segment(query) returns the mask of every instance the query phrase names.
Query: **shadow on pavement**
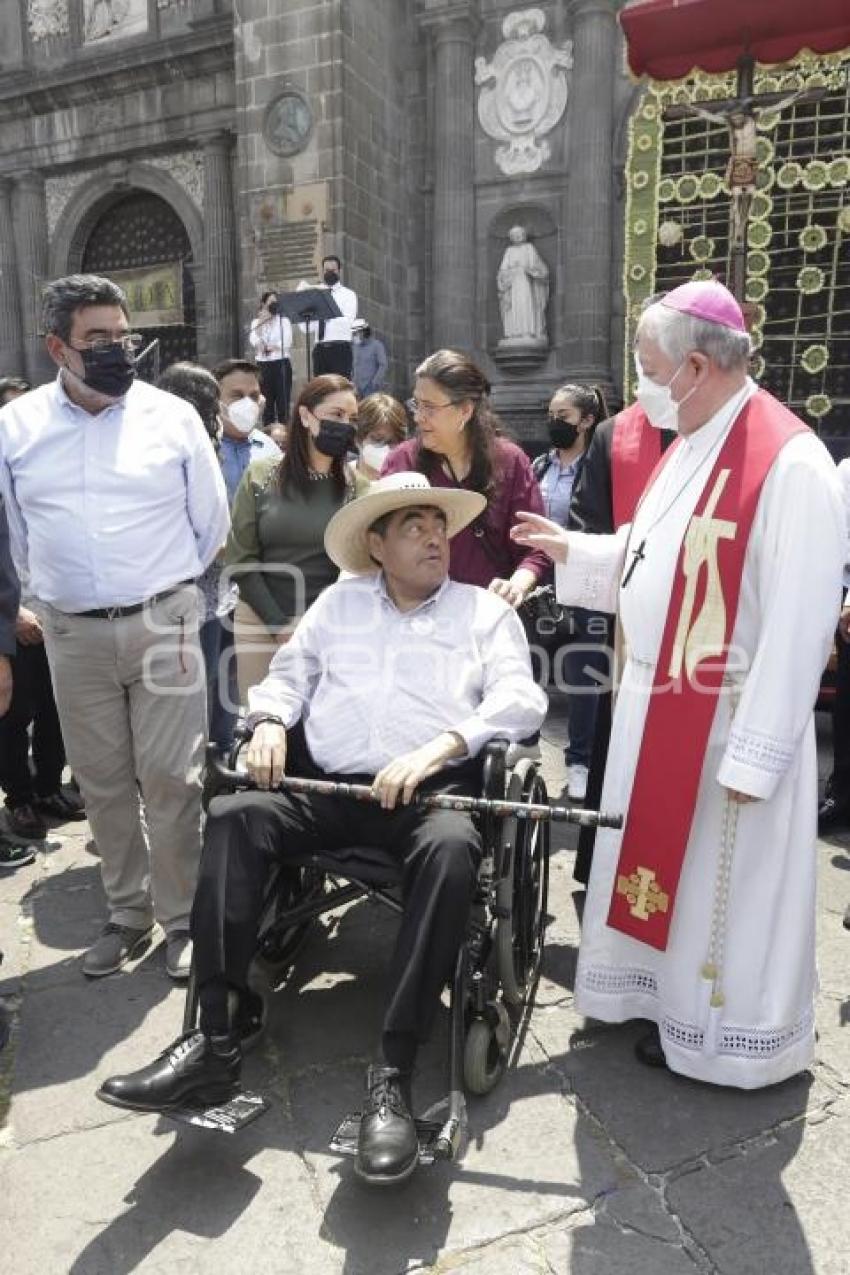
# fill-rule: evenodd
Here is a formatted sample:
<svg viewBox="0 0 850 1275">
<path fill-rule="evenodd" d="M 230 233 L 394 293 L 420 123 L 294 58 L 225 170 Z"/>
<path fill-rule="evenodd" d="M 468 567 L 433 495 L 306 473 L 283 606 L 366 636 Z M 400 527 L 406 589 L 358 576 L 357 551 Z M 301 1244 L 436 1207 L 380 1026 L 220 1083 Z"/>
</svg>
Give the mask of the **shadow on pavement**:
<svg viewBox="0 0 850 1275">
<path fill-rule="evenodd" d="M 264 1185 L 262 1179 L 244 1166 L 257 1150 L 256 1138 L 247 1131 L 237 1140 L 220 1136 L 213 1152 L 201 1142 L 203 1132 L 187 1131 L 141 1176 L 124 1199 L 129 1207 L 113 1220 L 88 1243 L 68 1268 L 69 1275 L 127 1275 L 140 1268 L 151 1253 L 174 1232 L 184 1232 L 201 1240 L 216 1240 L 227 1233 Z M 156 1132 L 166 1134 L 175 1127 L 164 1123 Z M 268 1270 L 274 1268 L 272 1254 Z M 120 1127 L 114 1135 L 120 1137 Z"/>
<path fill-rule="evenodd" d="M 644 1175 L 666 1176 L 662 1200 L 638 1222 L 616 1194 L 598 1206 L 592 1223 L 570 1231 L 570 1275 L 600 1275 L 600 1253 L 605 1252 L 606 1270 L 621 1270 L 614 1260 L 621 1249 L 624 1269 L 651 1269 L 654 1275 L 673 1275 L 693 1268 L 666 1248 L 641 1260 L 642 1234 L 619 1235 L 623 1223 L 669 1243 L 681 1244 L 669 1209 L 700 1248 L 711 1255 L 712 1269 L 750 1275 L 815 1275 L 811 1251 L 782 1177 L 798 1153 L 807 1125 L 805 1118 L 813 1077 L 807 1072 L 768 1089 L 749 1091 L 715 1087 L 640 1065 L 633 1057 L 633 1042 L 644 1029 L 642 1025 L 603 1026 L 590 1022 L 585 1030 L 573 1032 L 568 1053 L 553 1062 L 567 1076 L 584 1110 L 598 1123 L 594 1135 L 602 1128 Z M 580 1125 L 575 1139 L 583 1183 L 594 1140 L 588 1140 L 588 1124 Z M 672 1228 L 665 1237 L 665 1222 Z"/>
<path fill-rule="evenodd" d="M 561 1156 L 565 1131 L 550 1130 L 542 1157 L 535 1150 L 536 1127 L 529 1131 L 522 1120 L 542 1099 L 564 1109 L 561 1079 L 544 1061 L 530 1061 L 524 1053 L 493 1094 L 469 1102 L 469 1144 L 473 1162 L 422 1167 L 402 1189 L 378 1190 L 364 1186 L 354 1175 L 352 1161 L 336 1159 L 328 1153 L 328 1142 L 342 1116 L 360 1106 L 365 1065 L 375 1056 L 381 1028 L 385 968 L 391 952 L 396 922 L 364 902 L 348 911 L 304 949 L 293 976 L 273 999 L 265 1044 L 245 1061 L 244 1084 L 274 1097 L 272 1111 L 235 1136 L 188 1129 L 161 1119 L 155 1132 L 176 1132 L 171 1145 L 124 1196 L 128 1207 L 82 1249 L 69 1269 L 75 1275 L 130 1275 L 173 1231 L 208 1240 L 226 1236 L 260 1191 L 278 1193 L 280 1209 L 287 1209 L 287 1187 L 310 1196 L 320 1209 L 319 1240 L 338 1250 L 345 1275 L 394 1275 L 413 1264 L 436 1261 L 456 1220 L 452 1199 L 455 1190 L 501 1191 L 500 1200 L 512 1195 L 519 1225 L 526 1221 L 532 1198 L 547 1201 L 546 1212 L 560 1212 L 566 1202 L 585 1207 L 581 1187 L 565 1178 Z M 431 1043 L 421 1053 L 415 1093 L 420 1114 L 445 1095 L 444 1062 L 449 1014 L 442 1012 Z M 144 1118 L 118 1122 L 109 1130 L 118 1145 L 129 1127 L 135 1137 L 145 1137 Z M 489 1153 L 484 1169 L 479 1154 L 495 1135 L 505 1154 Z M 321 1270 L 308 1246 L 303 1267 L 281 1265 L 281 1270 Z M 504 1220 L 482 1209 L 482 1220 L 491 1226 Z"/>
</svg>

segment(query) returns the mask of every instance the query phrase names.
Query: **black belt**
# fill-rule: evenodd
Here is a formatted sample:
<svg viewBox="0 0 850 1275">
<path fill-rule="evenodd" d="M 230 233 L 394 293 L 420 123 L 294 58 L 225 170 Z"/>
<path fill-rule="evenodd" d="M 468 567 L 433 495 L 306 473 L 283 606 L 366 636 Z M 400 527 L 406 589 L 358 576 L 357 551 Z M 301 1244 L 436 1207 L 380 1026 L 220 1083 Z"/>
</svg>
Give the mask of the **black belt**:
<svg viewBox="0 0 850 1275">
<path fill-rule="evenodd" d="M 81 618 L 97 618 L 111 620 L 137 614 L 184 588 L 194 581 L 184 581 L 156 594 L 141 602 L 130 604 L 88 610 L 72 614 Z"/>
</svg>

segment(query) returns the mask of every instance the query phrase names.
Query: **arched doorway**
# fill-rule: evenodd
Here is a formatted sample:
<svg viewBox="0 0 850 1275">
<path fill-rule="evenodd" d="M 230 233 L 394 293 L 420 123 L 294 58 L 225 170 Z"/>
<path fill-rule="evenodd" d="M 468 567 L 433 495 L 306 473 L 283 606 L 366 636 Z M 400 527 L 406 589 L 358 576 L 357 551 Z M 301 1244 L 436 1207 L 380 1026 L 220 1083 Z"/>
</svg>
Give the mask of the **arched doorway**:
<svg viewBox="0 0 850 1275">
<path fill-rule="evenodd" d="M 131 303 L 131 324 L 145 335 L 145 344 L 159 338 L 159 370 L 178 360 L 197 359 L 195 286 L 191 268 L 193 256 L 190 238 L 180 217 L 165 199 L 150 191 L 134 190 L 117 197 L 101 212 L 88 235 L 83 252 L 81 266 L 83 271 L 114 277 L 127 290 Z M 148 380 L 155 370 L 155 362 L 149 358 L 140 370 Z M 144 295 L 147 305 L 132 304 Z M 156 272 L 156 266 L 172 268 Z"/>
</svg>

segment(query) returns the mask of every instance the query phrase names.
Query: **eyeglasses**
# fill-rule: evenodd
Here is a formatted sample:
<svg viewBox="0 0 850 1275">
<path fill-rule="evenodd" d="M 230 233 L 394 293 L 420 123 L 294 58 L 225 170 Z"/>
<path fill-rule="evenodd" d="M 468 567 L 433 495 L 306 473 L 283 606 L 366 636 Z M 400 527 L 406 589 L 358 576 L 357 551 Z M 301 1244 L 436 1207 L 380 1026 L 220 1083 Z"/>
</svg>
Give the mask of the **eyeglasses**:
<svg viewBox="0 0 850 1275">
<path fill-rule="evenodd" d="M 85 342 L 77 345 L 71 345 L 71 348 L 81 351 L 90 351 L 96 354 L 103 354 L 108 352 L 117 345 L 121 346 L 126 353 L 136 353 L 144 343 L 144 335 L 137 333 L 128 333 L 117 339 L 107 338 L 97 338 L 89 342 Z"/>
<path fill-rule="evenodd" d="M 437 413 L 452 405 L 456 405 L 460 400 L 451 399 L 446 403 L 440 404 L 436 404 L 420 401 L 413 397 L 406 401 L 405 405 L 408 411 L 414 416 L 420 415 L 426 418 L 432 417 Z"/>
</svg>

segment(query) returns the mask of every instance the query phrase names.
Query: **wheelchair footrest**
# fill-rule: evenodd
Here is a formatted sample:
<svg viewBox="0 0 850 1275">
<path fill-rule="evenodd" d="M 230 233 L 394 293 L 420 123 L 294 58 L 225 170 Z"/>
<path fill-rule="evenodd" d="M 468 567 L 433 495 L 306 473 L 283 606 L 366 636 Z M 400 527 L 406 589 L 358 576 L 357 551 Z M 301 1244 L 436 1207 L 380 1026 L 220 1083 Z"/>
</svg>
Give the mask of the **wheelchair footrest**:
<svg viewBox="0 0 850 1275">
<path fill-rule="evenodd" d="M 270 1108 L 270 1101 L 261 1095 L 250 1091 L 242 1091 L 225 1103 L 209 1107 L 195 1106 L 188 1106 L 174 1108 L 162 1113 L 181 1123 L 231 1134 L 241 1131 L 245 1126 L 261 1116 Z"/>
<path fill-rule="evenodd" d="M 339 1155 L 355 1157 L 356 1153 L 361 1119 L 361 1112 L 356 1112 L 346 1116 L 329 1143 L 329 1150 Z M 435 1144 L 444 1126 L 438 1121 L 417 1119 L 415 1122 L 420 1146 L 419 1163 L 425 1166 L 440 1158 L 444 1158 L 436 1148 Z"/>
</svg>

